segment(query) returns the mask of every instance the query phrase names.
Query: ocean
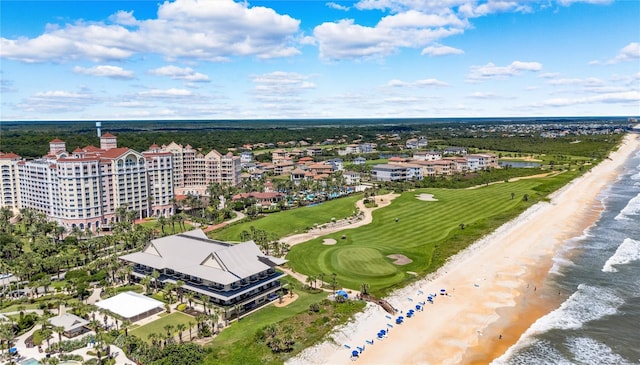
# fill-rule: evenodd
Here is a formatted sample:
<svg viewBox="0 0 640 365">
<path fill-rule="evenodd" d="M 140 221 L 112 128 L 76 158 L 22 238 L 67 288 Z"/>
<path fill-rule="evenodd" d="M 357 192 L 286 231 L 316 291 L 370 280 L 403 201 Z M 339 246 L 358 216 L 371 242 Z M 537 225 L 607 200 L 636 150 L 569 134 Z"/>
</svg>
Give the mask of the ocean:
<svg viewBox="0 0 640 365">
<path fill-rule="evenodd" d="M 600 195 L 604 208 L 600 219 L 582 235 L 568 240 L 557 256 L 546 285 L 552 285 L 565 300 L 557 309 L 537 320 L 504 355 L 491 363 L 496 365 L 541 364 L 640 364 L 640 151 L 636 151 L 626 162 L 618 180 Z"/>
</svg>

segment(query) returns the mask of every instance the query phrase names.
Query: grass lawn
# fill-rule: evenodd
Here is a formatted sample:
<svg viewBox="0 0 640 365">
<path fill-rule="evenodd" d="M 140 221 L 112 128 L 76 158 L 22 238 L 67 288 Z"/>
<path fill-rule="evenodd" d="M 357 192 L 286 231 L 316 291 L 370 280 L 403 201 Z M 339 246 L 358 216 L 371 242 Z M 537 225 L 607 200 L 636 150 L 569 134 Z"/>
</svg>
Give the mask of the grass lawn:
<svg viewBox="0 0 640 365">
<path fill-rule="evenodd" d="M 241 232 L 245 230 L 249 232 L 251 226 L 268 232 L 277 234 L 280 238 L 290 234 L 301 233 L 314 226 L 314 224 L 322 224 L 330 222 L 333 217 L 338 220 L 353 215 L 355 208 L 355 202 L 363 197 L 361 193 L 348 197 L 327 201 L 317 205 L 298 208 L 281 212 L 270 214 L 262 218 L 252 221 L 231 225 L 220 230 L 210 233 L 209 236 L 215 239 L 230 241 L 239 241 Z"/>
<path fill-rule="evenodd" d="M 182 228 L 180 222 L 175 222 L 175 230 L 173 225 L 169 222 L 164 225 L 164 230 L 165 234 L 174 234 L 183 233 Z M 157 229 L 158 231 L 162 231 L 162 227 L 159 226 L 156 219 L 148 220 L 138 223 L 146 228 Z M 183 231 L 188 231 L 193 230 L 193 226 L 187 222 L 184 222 L 185 230 Z"/>
<path fill-rule="evenodd" d="M 271 304 L 264 307 L 248 316 L 243 318 L 239 322 L 233 321 L 229 327 L 225 329 L 216 337 L 212 343 L 213 346 L 231 346 L 237 341 L 253 336 L 257 330 L 267 325 L 276 323 L 298 313 L 308 310 L 310 304 L 318 302 L 327 297 L 328 292 L 321 292 L 313 294 L 299 289 L 294 291 L 300 296 L 294 302 L 284 307 L 276 307 Z"/>
<path fill-rule="evenodd" d="M 148 338 L 149 334 L 154 333 L 162 334 L 166 333 L 164 326 L 169 324 L 174 326 L 173 333 L 177 333 L 176 327 L 179 323 L 183 323 L 188 327 L 188 323 L 191 322 L 195 325 L 196 321 L 194 317 L 181 312 L 173 312 L 154 321 L 136 328 L 129 331 L 129 334 L 133 335 L 145 341 L 149 342 Z"/>
<path fill-rule="evenodd" d="M 310 275 L 325 274 L 325 282 L 329 282 L 331 273 L 336 273 L 339 284 L 348 288 L 359 289 L 362 283 L 368 283 L 372 292 L 382 294 L 414 278 L 409 272 L 414 272 L 420 277 L 439 268 L 449 257 L 498 227 L 573 178 L 579 172 L 567 172 L 551 178 L 532 179 L 492 185 L 470 190 L 462 189 L 422 189 L 404 193 L 393 201 L 390 206 L 373 212 L 373 222 L 369 225 L 324 236 L 293 247 L 287 256 L 290 265 L 295 271 Z M 386 255 L 403 254 L 413 261 L 405 265 L 397 265 Z M 415 196 L 422 193 L 432 193 L 438 201 L 432 202 L 418 200 Z M 334 238 L 338 244 L 329 246 L 322 244 L 324 238 Z M 530 197 L 528 203 L 522 200 L 525 193 Z M 459 228 L 464 223 L 464 229 Z"/>
<path fill-rule="evenodd" d="M 228 360 L 240 364 L 259 364 L 282 363 L 282 356 L 287 357 L 291 354 L 274 354 L 263 344 L 256 343 L 254 339 L 256 332 L 268 325 L 274 324 L 280 328 L 284 326 L 296 327 L 303 324 L 291 320 L 296 316 L 307 313 L 311 304 L 320 302 L 328 296 L 327 292 L 310 293 L 299 289 L 294 289 L 295 293 L 299 295 L 298 299 L 285 307 L 277 307 L 269 305 L 237 322 L 232 322 L 230 326 L 224 330 L 209 344 L 218 355 L 208 356 L 206 364 L 229 363 Z M 319 340 L 334 324 L 330 324 L 325 330 L 322 325 L 315 323 L 303 325 L 301 331 L 305 332 L 304 336 L 300 334 L 296 335 L 296 345 L 293 352 L 296 353 Z M 351 308 L 353 312 L 361 310 L 365 304 L 357 304 L 357 308 Z M 300 284 L 289 278 L 284 281 L 295 282 L 298 288 Z M 319 319 L 323 315 L 316 315 Z M 353 315 L 349 312 L 348 316 Z"/>
<path fill-rule="evenodd" d="M 22 308 L 23 306 L 25 310 L 32 310 L 39 309 L 39 305 L 38 303 L 28 304 L 30 303 L 26 303 L 24 304 L 15 304 L 0 310 L 0 313 L 3 313 L 16 312 L 20 310 L 19 307 Z"/>
</svg>

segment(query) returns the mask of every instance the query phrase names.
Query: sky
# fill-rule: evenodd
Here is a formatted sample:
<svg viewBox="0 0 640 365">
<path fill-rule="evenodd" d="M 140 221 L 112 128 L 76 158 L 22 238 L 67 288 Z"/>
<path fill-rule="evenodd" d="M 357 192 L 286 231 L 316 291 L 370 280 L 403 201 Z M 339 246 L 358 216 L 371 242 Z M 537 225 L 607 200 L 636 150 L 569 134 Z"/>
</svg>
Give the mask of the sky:
<svg viewBox="0 0 640 365">
<path fill-rule="evenodd" d="M 117 1 L 32 1 L 1 0 L 0 5 L 0 120 L 108 120 L 361 118 L 526 117 L 581 116 L 640 116 L 640 0 L 560 0 L 556 1 L 482 0 L 236 1 L 229 0 Z"/>
</svg>

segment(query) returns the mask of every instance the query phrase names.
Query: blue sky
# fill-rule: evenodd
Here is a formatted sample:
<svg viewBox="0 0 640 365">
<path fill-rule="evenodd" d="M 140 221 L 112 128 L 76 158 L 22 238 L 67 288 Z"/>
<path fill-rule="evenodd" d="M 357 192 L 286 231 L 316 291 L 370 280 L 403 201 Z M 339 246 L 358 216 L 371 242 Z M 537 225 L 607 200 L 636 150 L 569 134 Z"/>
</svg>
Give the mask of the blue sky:
<svg viewBox="0 0 640 365">
<path fill-rule="evenodd" d="M 131 1 L 1 1 L 0 6 L 1 120 L 225 119 L 266 118 L 495 117 L 539 116 L 640 116 L 640 0 L 580 0 L 540 1 L 480 0 L 245 1 L 217 0 Z"/>
</svg>

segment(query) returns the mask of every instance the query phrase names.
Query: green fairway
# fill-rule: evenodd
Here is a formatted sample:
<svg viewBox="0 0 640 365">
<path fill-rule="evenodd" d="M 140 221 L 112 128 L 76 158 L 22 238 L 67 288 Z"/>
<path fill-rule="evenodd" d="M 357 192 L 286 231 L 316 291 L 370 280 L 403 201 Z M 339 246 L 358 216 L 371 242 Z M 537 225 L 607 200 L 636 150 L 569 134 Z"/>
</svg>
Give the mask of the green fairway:
<svg viewBox="0 0 640 365">
<path fill-rule="evenodd" d="M 259 219 L 229 226 L 221 230 L 210 233 L 209 236 L 215 239 L 231 241 L 239 241 L 241 232 L 244 231 L 250 231 L 251 226 L 270 233 L 274 233 L 281 237 L 292 234 L 304 232 L 316 224 L 322 224 L 330 222 L 333 217 L 338 220 L 353 215 L 355 208 L 355 202 L 362 198 L 362 194 L 357 194 L 353 196 L 327 201 L 317 205 L 298 208 L 268 215 Z"/>
<path fill-rule="evenodd" d="M 293 247 L 287 256 L 290 266 L 296 271 L 308 275 L 325 274 L 325 280 L 332 273 L 336 273 L 339 285 L 358 290 L 362 283 L 367 283 L 373 292 L 382 293 L 407 281 L 415 275 L 422 276 L 438 268 L 451 256 L 546 196 L 548 192 L 567 182 L 574 174 L 562 174 L 554 178 L 522 180 L 515 182 L 496 184 L 475 189 L 423 189 L 404 193 L 393 201 L 390 206 L 373 212 L 373 222 L 369 225 L 328 235 Z M 387 255 L 402 254 L 412 260 L 409 264 L 398 265 Z M 416 197 L 423 193 L 433 194 L 438 201 L 422 201 Z M 337 241 L 337 245 L 322 245 L 324 238 L 332 238 Z M 526 193 L 529 201 L 522 201 Z"/>
<path fill-rule="evenodd" d="M 179 312 L 174 312 L 170 314 L 160 318 L 154 321 L 129 331 L 129 334 L 133 335 L 145 341 L 149 341 L 148 336 L 152 333 L 162 334 L 166 333 L 165 325 L 173 325 L 172 333 L 176 334 L 176 326 L 181 323 L 185 324 L 188 328 L 189 322 L 196 323 L 195 317 Z"/>
</svg>

